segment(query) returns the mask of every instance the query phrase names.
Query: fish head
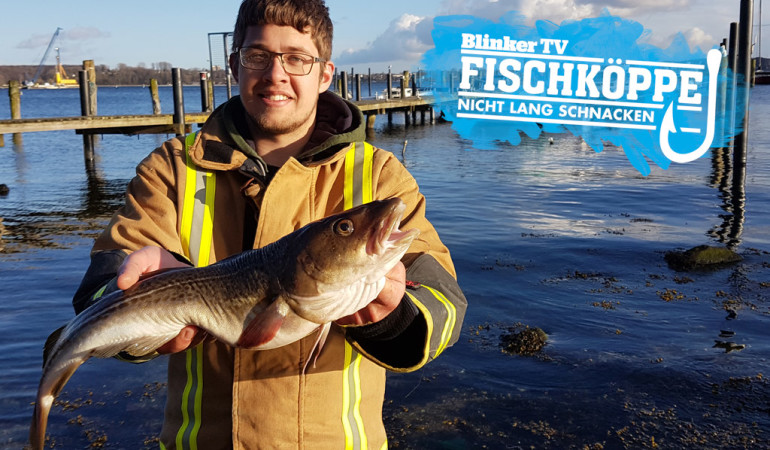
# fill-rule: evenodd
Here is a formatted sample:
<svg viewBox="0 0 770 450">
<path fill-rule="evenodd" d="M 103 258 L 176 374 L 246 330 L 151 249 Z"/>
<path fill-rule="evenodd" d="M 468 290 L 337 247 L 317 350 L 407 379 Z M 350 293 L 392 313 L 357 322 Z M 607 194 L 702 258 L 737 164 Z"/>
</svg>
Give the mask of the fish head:
<svg viewBox="0 0 770 450">
<path fill-rule="evenodd" d="M 419 231 L 415 229 L 400 231 L 399 225 L 407 206 L 398 197 L 371 202 L 309 224 L 298 233 L 298 238 L 303 242 L 297 255 L 294 270 L 289 270 L 293 279 L 284 282 L 289 304 L 295 313 L 308 320 L 321 324 L 330 322 L 354 313 L 365 306 L 376 297 L 385 284 L 385 276 L 404 255 Z"/>
</svg>

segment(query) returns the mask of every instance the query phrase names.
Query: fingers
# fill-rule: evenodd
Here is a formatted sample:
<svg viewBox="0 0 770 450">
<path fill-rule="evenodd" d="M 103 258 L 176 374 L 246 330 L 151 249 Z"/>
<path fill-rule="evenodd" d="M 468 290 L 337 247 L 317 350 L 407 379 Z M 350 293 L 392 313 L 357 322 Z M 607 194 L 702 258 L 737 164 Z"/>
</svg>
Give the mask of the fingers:
<svg viewBox="0 0 770 450">
<path fill-rule="evenodd" d="M 151 246 L 147 246 L 130 254 L 124 261 L 118 271 L 117 287 L 122 290 L 127 289 L 136 283 L 143 274 L 165 268 L 178 267 L 185 267 L 185 264 L 176 260 L 172 254 L 168 251 L 159 247 Z"/>
<path fill-rule="evenodd" d="M 199 330 L 197 327 L 191 325 L 183 328 L 177 336 L 177 337 L 173 339 L 157 349 L 157 352 L 161 354 L 167 354 L 181 352 L 200 343 L 205 338 L 206 333 Z"/>
</svg>

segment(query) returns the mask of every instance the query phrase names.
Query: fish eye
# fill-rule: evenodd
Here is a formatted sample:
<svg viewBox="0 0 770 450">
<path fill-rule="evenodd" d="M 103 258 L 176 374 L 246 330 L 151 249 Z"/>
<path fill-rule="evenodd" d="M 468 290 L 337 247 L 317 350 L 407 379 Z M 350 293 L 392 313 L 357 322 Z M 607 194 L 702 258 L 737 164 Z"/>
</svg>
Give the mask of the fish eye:
<svg viewBox="0 0 770 450">
<path fill-rule="evenodd" d="M 353 233 L 354 229 L 352 220 L 348 219 L 340 219 L 334 224 L 333 229 L 336 234 L 343 236 L 347 236 Z"/>
</svg>

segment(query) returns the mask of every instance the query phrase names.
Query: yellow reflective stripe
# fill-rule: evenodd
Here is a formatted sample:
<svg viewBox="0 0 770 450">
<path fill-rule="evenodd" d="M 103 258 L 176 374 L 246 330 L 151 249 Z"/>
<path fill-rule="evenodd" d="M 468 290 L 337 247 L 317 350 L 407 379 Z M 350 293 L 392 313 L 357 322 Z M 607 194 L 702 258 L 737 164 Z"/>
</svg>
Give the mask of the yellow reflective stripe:
<svg viewBox="0 0 770 450">
<path fill-rule="evenodd" d="M 368 203 L 372 201 L 373 193 L 372 179 L 373 147 L 370 143 L 364 143 L 364 155 L 362 181 L 362 199 L 363 203 Z"/>
<path fill-rule="evenodd" d="M 439 302 L 443 304 L 447 311 L 447 317 L 442 332 L 440 344 L 436 351 L 434 358 L 439 356 L 440 353 L 447 348 L 451 339 L 453 330 L 456 323 L 456 308 L 442 293 L 424 284 L 422 286 L 429 290 Z"/>
<path fill-rule="evenodd" d="M 199 344 L 193 349 L 196 353 L 197 360 L 196 373 L 198 384 L 195 394 L 194 415 L 194 425 L 190 435 L 190 449 L 197 450 L 197 438 L 202 422 L 202 404 L 203 382 L 203 345 Z"/>
<path fill-rule="evenodd" d="M 345 340 L 345 357 L 343 369 L 343 402 L 342 421 L 346 439 L 345 450 L 364 449 L 368 448 L 367 440 L 364 431 L 363 420 L 360 413 L 361 390 L 360 366 L 362 359 L 362 355 L 358 352 Z M 353 427 L 354 422 L 356 427 Z"/>
<path fill-rule="evenodd" d="M 166 450 L 166 449 L 165 445 L 161 442 L 159 442 L 159 444 L 160 450 Z"/>
<path fill-rule="evenodd" d="M 342 420 L 345 437 L 345 450 L 369 448 L 361 412 L 361 403 L 362 397 L 360 368 L 362 356 L 345 340 L 345 353 L 343 371 L 343 397 Z M 345 210 L 373 201 L 373 194 L 372 170 L 373 164 L 373 147 L 367 143 L 360 145 L 353 143 L 345 156 L 344 167 L 343 206 Z"/>
<path fill-rule="evenodd" d="M 106 288 L 109 283 L 107 284 L 106 284 L 97 291 L 92 297 L 92 299 L 96 299 L 100 298 L 103 294 Z"/>
<path fill-rule="evenodd" d="M 183 392 L 182 403 L 182 408 L 183 422 L 176 436 L 176 448 L 183 449 L 183 439 L 190 420 L 188 409 L 188 402 L 189 394 L 192 388 L 193 383 L 192 370 L 192 353 L 188 350 L 186 353 L 186 363 L 187 381 Z"/>
<path fill-rule="evenodd" d="M 213 232 L 213 225 L 216 178 L 214 172 L 199 170 L 189 157 L 189 149 L 193 145 L 196 135 L 191 133 L 185 139 L 186 174 L 180 235 L 183 250 L 188 258 L 198 267 L 209 265 Z M 203 345 L 199 345 L 185 351 L 187 380 L 183 394 L 181 407 L 183 422 L 176 436 L 176 448 L 197 450 L 197 440 L 202 421 L 203 365 Z M 195 195 L 202 191 L 204 194 L 202 203 Z"/>
<path fill-rule="evenodd" d="M 354 182 L 353 182 L 355 163 L 355 143 L 352 147 L 346 154 L 345 161 L 344 196 L 344 209 L 346 210 L 350 209 L 354 206 L 353 202 Z"/>
<path fill-rule="evenodd" d="M 382 445 L 380 450 L 387 450 L 388 446 L 387 439 L 387 437 L 385 441 L 383 444 L 384 445 Z"/>
</svg>

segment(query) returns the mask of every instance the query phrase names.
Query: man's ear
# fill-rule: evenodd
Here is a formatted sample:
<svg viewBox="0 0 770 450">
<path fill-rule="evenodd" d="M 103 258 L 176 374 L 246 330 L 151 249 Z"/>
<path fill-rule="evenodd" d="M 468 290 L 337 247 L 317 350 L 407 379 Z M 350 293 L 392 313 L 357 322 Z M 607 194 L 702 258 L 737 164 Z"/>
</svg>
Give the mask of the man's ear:
<svg viewBox="0 0 770 450">
<path fill-rule="evenodd" d="M 238 52 L 234 52 L 229 55 L 229 65 L 234 78 L 238 83 L 239 75 L 239 71 L 240 65 L 239 60 L 239 56 Z"/>
<path fill-rule="evenodd" d="M 319 93 L 326 91 L 332 83 L 335 67 L 333 62 L 329 61 L 322 64 L 322 69 L 320 77 L 319 89 Z"/>
</svg>

